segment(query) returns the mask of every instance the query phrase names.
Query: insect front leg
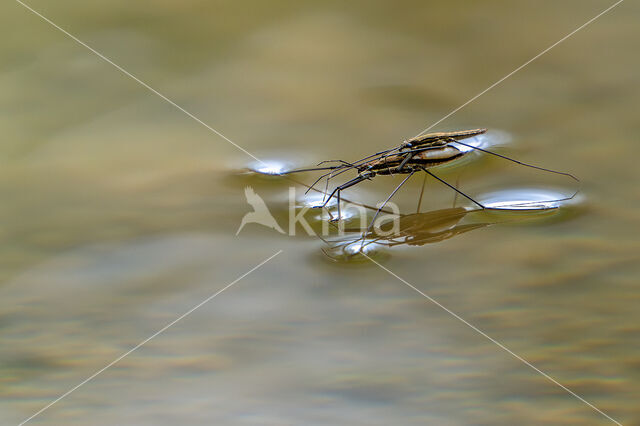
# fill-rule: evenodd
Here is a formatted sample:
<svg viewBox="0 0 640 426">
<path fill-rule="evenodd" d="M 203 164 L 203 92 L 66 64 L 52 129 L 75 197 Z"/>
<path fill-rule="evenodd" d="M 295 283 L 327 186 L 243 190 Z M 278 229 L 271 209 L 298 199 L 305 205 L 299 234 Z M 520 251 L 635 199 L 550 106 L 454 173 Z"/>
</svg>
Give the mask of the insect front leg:
<svg viewBox="0 0 640 426">
<path fill-rule="evenodd" d="M 329 213 L 331 217 L 330 221 L 335 221 L 341 219 L 340 195 L 341 191 L 357 184 L 363 181 L 372 177 L 373 175 L 370 173 L 364 173 L 351 180 L 337 187 L 333 191 L 322 206 L 322 207 L 326 207 L 326 206 L 333 196 L 336 195 L 337 199 L 338 211 L 338 219 L 333 218 L 333 216 Z"/>
<path fill-rule="evenodd" d="M 396 169 L 398 172 L 402 171 L 406 164 L 413 158 L 414 154 L 412 153 L 408 153 L 400 164 Z"/>
</svg>

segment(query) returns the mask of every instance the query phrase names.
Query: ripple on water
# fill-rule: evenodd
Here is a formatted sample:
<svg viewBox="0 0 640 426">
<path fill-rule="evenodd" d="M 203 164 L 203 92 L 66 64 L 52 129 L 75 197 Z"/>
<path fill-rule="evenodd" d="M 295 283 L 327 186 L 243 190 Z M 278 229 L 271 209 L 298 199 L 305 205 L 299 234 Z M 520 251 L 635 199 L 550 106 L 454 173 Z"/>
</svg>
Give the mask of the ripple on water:
<svg viewBox="0 0 640 426">
<path fill-rule="evenodd" d="M 546 188 L 514 188 L 486 193 L 476 198 L 487 208 L 499 210 L 543 210 L 556 209 L 567 206 L 576 205 L 580 203 L 582 198 L 579 194 L 572 195 L 562 191 Z"/>
<path fill-rule="evenodd" d="M 511 137 L 507 132 L 495 130 L 491 130 L 486 133 L 478 135 L 468 139 L 464 139 L 464 145 L 459 143 L 452 143 L 455 147 L 464 153 L 466 153 L 474 150 L 474 148 L 488 149 L 492 147 L 504 145 L 510 143 Z"/>
<path fill-rule="evenodd" d="M 335 197 L 331 198 L 327 203 L 327 195 L 321 193 L 317 193 L 309 193 L 305 195 L 298 202 L 303 206 L 314 208 L 318 208 L 324 206 L 326 201 L 326 207 L 332 207 L 337 206 L 337 198 Z M 344 218 L 344 211 L 343 216 Z"/>
<path fill-rule="evenodd" d="M 580 194 L 574 195 L 570 192 L 547 188 L 510 188 L 482 194 L 476 197 L 479 202 L 486 206 L 488 210 L 483 210 L 480 214 L 487 214 L 493 217 L 499 216 L 503 219 L 522 221 L 556 220 L 565 220 L 573 217 L 581 211 L 584 203 L 584 197 Z"/>
<path fill-rule="evenodd" d="M 278 175 L 284 172 L 292 169 L 294 165 L 292 163 L 280 160 L 265 160 L 263 161 L 257 161 L 250 163 L 247 167 L 250 171 L 261 174 L 266 175 Z"/>
<path fill-rule="evenodd" d="M 335 262 L 345 263 L 370 263 L 370 259 L 374 259 L 380 261 L 385 260 L 389 255 L 386 245 L 375 242 L 375 240 L 356 238 L 349 240 L 343 240 L 339 242 L 330 243 L 330 248 L 325 248 L 322 250 L 326 256 Z"/>
</svg>

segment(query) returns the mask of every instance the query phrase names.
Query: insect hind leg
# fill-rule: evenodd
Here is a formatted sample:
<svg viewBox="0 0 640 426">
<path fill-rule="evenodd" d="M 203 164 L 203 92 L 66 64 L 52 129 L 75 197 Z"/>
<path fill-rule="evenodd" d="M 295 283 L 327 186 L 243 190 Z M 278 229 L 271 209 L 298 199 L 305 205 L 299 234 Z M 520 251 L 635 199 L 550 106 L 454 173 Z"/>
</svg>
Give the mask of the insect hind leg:
<svg viewBox="0 0 640 426">
<path fill-rule="evenodd" d="M 454 142 L 472 149 L 486 153 L 509 161 L 526 167 L 550 173 L 564 176 L 568 177 L 573 180 L 577 183 L 577 187 L 572 195 L 567 197 L 550 201 L 558 201 L 571 200 L 580 192 L 582 185 L 581 181 L 574 175 L 570 173 L 564 172 L 559 171 L 538 166 L 520 161 L 485 149 L 461 142 L 457 140 L 452 140 L 449 142 Z"/>
</svg>

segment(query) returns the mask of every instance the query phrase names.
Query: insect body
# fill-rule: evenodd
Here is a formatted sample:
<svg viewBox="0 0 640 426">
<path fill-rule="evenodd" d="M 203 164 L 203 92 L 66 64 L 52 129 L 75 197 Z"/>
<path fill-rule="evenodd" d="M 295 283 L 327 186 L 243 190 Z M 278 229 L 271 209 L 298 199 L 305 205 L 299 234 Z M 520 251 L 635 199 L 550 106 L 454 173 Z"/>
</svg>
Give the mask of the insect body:
<svg viewBox="0 0 640 426">
<path fill-rule="evenodd" d="M 451 144 L 486 132 L 486 129 L 475 129 L 465 131 L 433 133 L 412 138 L 404 142 L 398 147 L 361 160 L 353 164 L 345 163 L 335 168 L 342 172 L 354 167 L 359 175 L 334 189 L 327 199 L 323 207 L 336 195 L 338 205 L 338 218 L 340 218 L 340 195 L 341 191 L 373 177 L 380 175 L 409 174 L 401 183 L 376 213 L 374 220 L 384 206 L 390 199 L 411 176 L 420 170 L 424 171 L 453 189 L 482 208 L 484 206 L 431 173 L 428 168 L 452 161 L 466 154 Z M 333 171 L 324 176 L 331 177 Z"/>
<path fill-rule="evenodd" d="M 408 151 L 404 153 L 396 154 L 388 156 L 365 163 L 357 168 L 360 173 L 368 171 L 382 175 L 391 175 L 396 174 L 409 173 L 416 168 L 431 167 L 455 160 L 464 154 L 462 151 L 455 147 L 448 145 L 424 149 L 417 152 L 413 151 Z"/>
<path fill-rule="evenodd" d="M 449 187 L 481 208 L 486 209 L 484 205 L 437 176 L 428 169 L 432 167 L 456 160 L 472 150 L 476 150 L 493 155 L 524 166 L 551 173 L 567 176 L 578 182 L 577 178 L 571 174 L 544 168 L 521 162 L 499 154 L 462 142 L 462 140 L 484 134 L 486 129 L 481 128 L 471 130 L 431 133 L 410 138 L 394 148 L 379 152 L 351 163 L 341 160 L 323 161 L 317 165 L 334 162 L 340 165 L 302 169 L 281 173 L 285 174 L 321 170 L 327 171 L 312 184 L 309 189 L 313 188 L 321 179 L 326 178 L 328 188 L 329 180 L 354 169 L 357 173 L 354 178 L 334 188 L 321 207 L 325 207 L 334 196 L 337 198 L 338 214 L 338 220 L 341 216 L 340 211 L 340 196 L 342 191 L 363 181 L 372 179 L 378 175 L 387 175 L 404 174 L 408 175 L 393 191 L 377 211 L 371 223 L 373 224 L 378 214 L 399 189 L 418 171 L 423 171 Z M 464 151 L 459 148 L 460 144 L 470 149 Z M 578 191 L 566 199 L 572 199 Z"/>
</svg>

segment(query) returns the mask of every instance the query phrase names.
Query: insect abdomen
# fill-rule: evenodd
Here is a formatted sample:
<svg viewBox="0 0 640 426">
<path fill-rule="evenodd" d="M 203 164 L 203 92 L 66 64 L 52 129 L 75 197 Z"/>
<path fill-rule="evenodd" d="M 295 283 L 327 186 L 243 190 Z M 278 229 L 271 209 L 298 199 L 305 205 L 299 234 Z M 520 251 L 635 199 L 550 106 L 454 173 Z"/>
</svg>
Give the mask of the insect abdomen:
<svg viewBox="0 0 640 426">
<path fill-rule="evenodd" d="M 445 163 L 456 159 L 463 155 L 464 153 L 458 149 L 452 146 L 445 146 L 438 149 L 430 149 L 419 153 L 413 157 L 409 163 L 414 163 L 425 167 L 429 167 Z"/>
</svg>

